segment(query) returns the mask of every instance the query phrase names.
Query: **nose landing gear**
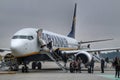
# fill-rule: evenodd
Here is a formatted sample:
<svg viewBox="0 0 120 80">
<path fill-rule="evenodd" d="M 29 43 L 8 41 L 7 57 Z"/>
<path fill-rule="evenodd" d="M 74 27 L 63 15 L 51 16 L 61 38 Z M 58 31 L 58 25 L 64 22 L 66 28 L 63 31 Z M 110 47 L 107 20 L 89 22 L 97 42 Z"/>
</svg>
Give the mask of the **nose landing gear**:
<svg viewBox="0 0 120 80">
<path fill-rule="evenodd" d="M 23 72 L 28 72 L 28 68 L 26 64 L 22 67 L 22 72 L 25 73 Z"/>
</svg>

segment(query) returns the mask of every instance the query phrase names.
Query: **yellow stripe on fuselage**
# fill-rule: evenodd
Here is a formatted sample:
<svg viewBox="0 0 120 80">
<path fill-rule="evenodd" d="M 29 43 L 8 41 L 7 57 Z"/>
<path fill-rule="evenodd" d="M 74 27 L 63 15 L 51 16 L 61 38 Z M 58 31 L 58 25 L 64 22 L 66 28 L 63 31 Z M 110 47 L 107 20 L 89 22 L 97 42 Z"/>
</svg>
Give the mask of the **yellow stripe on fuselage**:
<svg viewBox="0 0 120 80">
<path fill-rule="evenodd" d="M 28 53 L 21 56 L 16 56 L 16 58 L 19 58 L 26 57 L 38 54 L 42 53 L 41 54 L 43 53 L 39 52 L 32 52 L 30 53 L 28 55 Z M 66 51 L 77 50 L 77 48 L 58 48 L 62 51 Z M 45 51 L 43 52 L 49 53 L 49 50 Z M 56 49 L 53 49 L 54 52 Z"/>
<path fill-rule="evenodd" d="M 77 50 L 77 48 L 60 48 L 61 51 L 65 51 L 72 50 Z"/>
<path fill-rule="evenodd" d="M 21 55 L 23 56 L 16 56 L 16 58 L 19 58 L 26 57 L 38 54 L 40 54 L 40 52 L 30 52 L 32 53 Z"/>
</svg>

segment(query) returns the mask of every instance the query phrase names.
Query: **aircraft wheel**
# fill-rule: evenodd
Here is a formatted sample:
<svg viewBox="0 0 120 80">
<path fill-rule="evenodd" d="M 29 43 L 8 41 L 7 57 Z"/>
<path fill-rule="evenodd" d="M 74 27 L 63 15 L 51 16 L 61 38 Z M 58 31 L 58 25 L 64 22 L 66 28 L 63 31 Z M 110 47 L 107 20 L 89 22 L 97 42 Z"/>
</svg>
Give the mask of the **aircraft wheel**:
<svg viewBox="0 0 120 80">
<path fill-rule="evenodd" d="M 40 71 L 42 67 L 42 66 L 41 62 L 38 62 L 37 66 Z"/>
<path fill-rule="evenodd" d="M 23 65 L 22 70 L 23 74 L 25 71 L 25 67 Z"/>
<path fill-rule="evenodd" d="M 25 72 L 28 72 L 28 67 L 26 65 L 25 70 Z"/>
<path fill-rule="evenodd" d="M 23 66 L 22 69 L 23 74 L 24 72 L 28 72 L 28 67 L 27 66 Z"/>
<path fill-rule="evenodd" d="M 33 62 L 32 65 L 32 69 L 36 69 L 36 62 Z"/>
</svg>

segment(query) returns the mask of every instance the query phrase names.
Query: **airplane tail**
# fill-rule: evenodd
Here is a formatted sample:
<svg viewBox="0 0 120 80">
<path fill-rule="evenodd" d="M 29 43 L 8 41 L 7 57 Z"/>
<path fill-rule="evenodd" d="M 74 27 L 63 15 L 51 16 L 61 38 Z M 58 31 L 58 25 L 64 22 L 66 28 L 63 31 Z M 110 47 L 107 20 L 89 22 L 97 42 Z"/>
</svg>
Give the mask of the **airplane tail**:
<svg viewBox="0 0 120 80">
<path fill-rule="evenodd" d="M 74 12 L 72 25 L 70 33 L 67 35 L 68 37 L 75 38 L 75 31 L 76 19 L 76 13 L 77 3 L 75 3 L 75 5 Z"/>
</svg>

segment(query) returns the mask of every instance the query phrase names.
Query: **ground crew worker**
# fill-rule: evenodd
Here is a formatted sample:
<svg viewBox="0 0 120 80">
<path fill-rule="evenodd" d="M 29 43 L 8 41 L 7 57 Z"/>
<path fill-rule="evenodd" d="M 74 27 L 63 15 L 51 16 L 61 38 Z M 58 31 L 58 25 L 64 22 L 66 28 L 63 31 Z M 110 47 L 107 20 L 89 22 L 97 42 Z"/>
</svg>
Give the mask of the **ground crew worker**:
<svg viewBox="0 0 120 80">
<path fill-rule="evenodd" d="M 117 57 L 115 57 L 115 59 L 113 63 L 115 67 L 115 77 L 118 77 L 119 79 L 119 65 L 118 67 L 119 62 L 119 58 Z"/>
<path fill-rule="evenodd" d="M 101 59 L 101 73 L 104 73 L 105 62 L 104 59 Z"/>
<path fill-rule="evenodd" d="M 93 57 L 90 63 L 90 68 L 92 74 L 94 71 L 94 64 L 95 62 Z"/>
</svg>

